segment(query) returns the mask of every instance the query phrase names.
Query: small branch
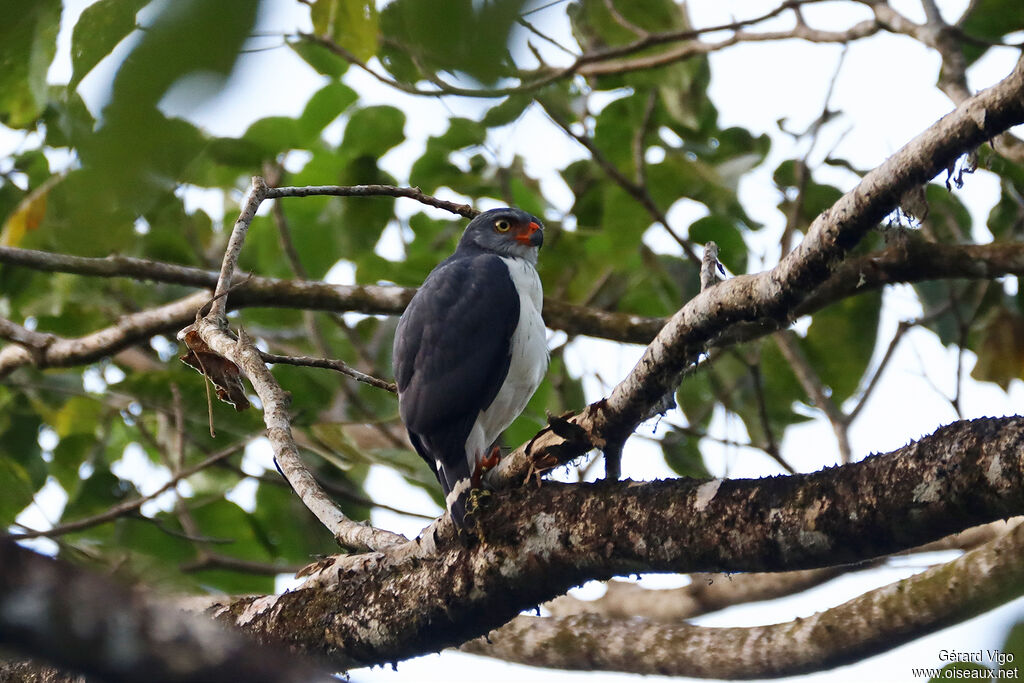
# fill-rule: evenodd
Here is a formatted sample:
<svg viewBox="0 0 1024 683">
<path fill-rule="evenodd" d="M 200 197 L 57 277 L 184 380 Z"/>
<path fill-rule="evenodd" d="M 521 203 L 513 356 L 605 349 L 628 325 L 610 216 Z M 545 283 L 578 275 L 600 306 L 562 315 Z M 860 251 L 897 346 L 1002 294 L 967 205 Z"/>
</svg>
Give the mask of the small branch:
<svg viewBox="0 0 1024 683">
<path fill-rule="evenodd" d="M 518 85 L 500 88 L 465 88 L 442 82 L 433 74 L 423 74 L 423 78 L 436 85 L 435 89 L 423 89 L 401 82 L 374 69 L 343 47 L 331 41 L 315 35 L 300 33 L 299 38 L 321 45 L 390 87 L 412 95 L 435 97 L 447 95 L 474 97 L 501 97 L 517 93 L 532 93 L 549 84 L 578 75 L 588 76 L 648 69 L 724 48 L 743 41 L 772 41 L 799 38 L 815 42 L 847 42 L 871 35 L 881 29 L 875 21 L 864 21 L 845 31 L 818 31 L 801 24 L 790 31 L 751 34 L 741 30 L 773 18 L 790 9 L 822 0 L 787 0 L 771 10 L 754 18 L 701 28 L 657 33 L 645 33 L 640 39 L 624 45 L 593 50 L 579 56 L 569 65 L 554 69 L 542 68 L 532 72 L 521 72 Z M 682 46 L 651 56 L 632 59 L 619 59 L 657 46 L 682 41 Z M 717 43 L 703 43 L 694 41 L 702 34 L 731 30 L 735 35 Z"/>
<path fill-rule="evenodd" d="M 799 39 L 815 43 L 833 43 L 846 44 L 877 34 L 882 28 L 876 20 L 866 20 L 841 31 L 816 30 L 798 21 L 791 30 L 760 32 L 737 31 L 722 40 L 713 42 L 689 41 L 659 53 L 626 59 L 597 60 L 579 67 L 578 74 L 588 77 L 592 77 L 651 69 L 717 52 L 741 43 L 770 42 Z"/>
<path fill-rule="evenodd" d="M 856 403 L 847 415 L 848 424 L 852 424 L 866 404 L 878 383 L 884 371 L 893 357 L 896 349 L 906 333 L 922 322 L 920 321 L 901 321 L 878 365 Z"/>
<path fill-rule="evenodd" d="M 329 369 L 336 371 L 358 381 L 395 394 L 397 389 L 395 384 L 361 372 L 350 367 L 345 362 L 340 360 L 302 356 L 286 356 L 259 351 L 260 354 L 265 362 L 276 364 L 282 364 Z"/>
<path fill-rule="evenodd" d="M 9 320 L 0 318 L 0 339 L 5 339 L 24 346 L 37 354 L 41 354 L 58 338 L 51 334 L 41 333 L 28 329 Z"/>
<path fill-rule="evenodd" d="M 794 332 L 785 329 L 773 335 L 774 341 L 796 377 L 801 386 L 812 400 L 815 407 L 822 411 L 831 425 L 836 436 L 841 463 L 849 463 L 853 459 L 848 434 L 848 420 L 829 395 L 820 377 L 807 359 L 799 345 Z"/>
<path fill-rule="evenodd" d="M 291 397 L 283 390 L 267 367 L 260 352 L 241 329 L 236 340 L 226 333 L 225 298 L 250 223 L 261 201 L 270 194 L 262 178 L 254 177 L 252 190 L 240 213 L 228 242 L 217 287 L 218 297 L 206 317 L 196 316 L 195 322 L 178 332 L 178 339 L 188 345 L 192 354 L 199 355 L 196 348 L 203 346 L 202 353 L 220 362 L 219 377 L 213 377 L 203 364 L 199 366 L 203 374 L 218 384 L 218 396 L 235 404 L 236 408 L 243 409 L 248 403 L 243 397 L 222 396 L 221 384 L 229 384 L 225 393 L 242 392 L 239 370 L 249 379 L 261 400 L 268 438 L 274 453 L 275 464 L 304 504 L 331 533 L 343 548 L 372 551 L 409 542 L 405 537 L 350 520 L 323 491 L 302 461 L 291 431 L 291 419 L 287 410 Z"/>
<path fill-rule="evenodd" d="M 439 199 L 423 193 L 417 187 L 401 187 L 386 185 L 374 185 L 343 186 L 313 186 L 268 188 L 265 198 L 272 199 L 291 197 L 302 197 L 318 195 L 327 196 L 354 197 L 382 196 L 401 197 L 413 199 L 423 204 L 448 211 L 466 218 L 474 218 L 479 212 L 468 205 Z"/>
<path fill-rule="evenodd" d="M 174 487 L 181 481 L 219 462 L 243 449 L 247 443 L 237 443 L 208 457 L 193 466 L 183 469 L 172 477 L 165 484 L 149 495 L 119 504 L 101 513 L 88 517 L 58 525 L 48 530 L 29 531 L 9 534 L 10 539 L 18 540 L 44 537 L 51 539 L 108 522 L 135 512 L 146 502 L 153 500 Z"/>
<path fill-rule="evenodd" d="M 907 240 L 883 250 L 841 262 L 830 277 L 796 306 L 792 317 L 805 316 L 853 294 L 879 289 L 888 284 L 950 279 L 992 279 L 1007 275 L 1024 275 L 1024 243 L 969 244 L 965 245 L 932 243 L 922 240 Z M 371 285 L 330 285 L 317 281 L 297 281 L 237 275 L 229 307 L 265 306 L 302 308 L 340 312 L 354 311 L 371 314 L 400 314 L 416 290 L 408 288 Z M 214 287 L 218 274 L 207 270 L 126 257 L 89 258 L 0 246 L 0 262 L 48 272 L 64 272 L 105 277 L 127 277 L 207 288 Z M 196 294 L 191 310 L 187 305 L 167 304 L 173 312 L 162 320 L 145 312 L 126 317 L 131 329 L 119 332 L 116 326 L 76 339 L 59 339 L 57 353 L 48 348 L 37 367 L 63 367 L 89 362 L 108 355 L 109 351 L 91 349 L 98 336 L 117 343 L 114 352 L 155 335 L 179 329 L 193 320 L 195 310 L 209 301 L 209 294 Z M 546 326 L 573 335 L 584 335 L 637 344 L 648 344 L 665 325 L 666 319 L 598 309 L 554 299 L 544 299 L 544 315 Z M 774 330 L 770 328 L 738 325 L 712 342 L 712 348 L 758 338 Z M 16 346 L 0 348 L 0 377 L 23 365 L 35 364 L 30 353 Z M 87 339 L 90 348 L 79 353 L 78 343 Z"/>
<path fill-rule="evenodd" d="M 768 408 L 763 385 L 761 368 L 758 362 L 747 361 L 747 363 L 753 384 L 754 395 L 757 401 L 758 417 L 764 432 L 765 441 L 762 450 L 786 471 L 791 474 L 795 474 L 796 470 L 784 459 L 781 453 L 768 412 Z"/>
<path fill-rule="evenodd" d="M 647 187 L 647 164 L 645 154 L 646 149 L 645 140 L 650 131 L 653 116 L 658 100 L 658 91 L 652 87 L 648 93 L 643 118 L 640 125 L 634 135 L 632 141 L 632 149 L 635 177 L 635 184 L 639 187 Z"/>
<path fill-rule="evenodd" d="M 271 576 L 276 576 L 280 574 L 296 574 L 302 567 L 284 565 L 273 563 L 257 562 L 211 552 L 205 552 L 202 556 L 194 561 L 182 564 L 179 568 L 183 573 L 192 573 L 212 569 L 225 569 L 249 574 Z"/>
<path fill-rule="evenodd" d="M 736 605 L 757 601 L 770 600 L 795 594 L 826 582 L 859 567 L 843 566 L 785 572 L 725 574 L 715 573 L 691 575 L 691 583 L 681 588 L 661 590 L 646 589 L 634 583 L 622 581 L 609 581 L 604 595 L 594 601 L 580 600 L 568 595 L 557 598 L 546 605 L 552 617 L 564 617 L 581 614 L 592 614 L 621 619 L 639 618 L 668 623 L 679 622 Z"/>
<path fill-rule="evenodd" d="M 491 634 L 488 642 L 480 638 L 464 645 L 461 650 L 536 666 L 580 670 L 622 671 L 631 673 L 735 679 L 789 676 L 827 669 L 883 652 L 949 625 L 974 617 L 1024 593 L 1024 525 L 1007 534 L 944 565 L 936 566 L 903 580 L 866 593 L 836 607 L 786 623 L 744 628 L 714 628 L 610 618 L 589 614 L 558 618 L 519 617 Z M 573 642 L 573 647 L 557 647 L 554 643 Z"/>
<path fill-rule="evenodd" d="M 237 340 L 233 339 L 207 316 L 196 323 L 195 329 L 210 348 L 239 367 L 252 384 L 263 405 L 263 415 L 267 430 L 267 437 L 274 451 L 275 462 L 298 496 L 343 547 L 358 550 L 377 550 L 408 542 L 404 536 L 350 520 L 328 497 L 302 462 L 291 431 L 290 416 L 287 410 L 290 400 L 266 366 L 260 353 L 242 331 Z"/>
<path fill-rule="evenodd" d="M 210 315 L 221 322 L 222 326 L 226 326 L 227 295 L 232 284 L 234 274 L 248 228 L 260 205 L 267 196 L 268 189 L 264 179 L 255 175 L 252 179 L 251 187 L 238 218 L 235 223 L 225 251 L 220 273 L 214 292 L 214 298 L 210 310 Z"/>
</svg>

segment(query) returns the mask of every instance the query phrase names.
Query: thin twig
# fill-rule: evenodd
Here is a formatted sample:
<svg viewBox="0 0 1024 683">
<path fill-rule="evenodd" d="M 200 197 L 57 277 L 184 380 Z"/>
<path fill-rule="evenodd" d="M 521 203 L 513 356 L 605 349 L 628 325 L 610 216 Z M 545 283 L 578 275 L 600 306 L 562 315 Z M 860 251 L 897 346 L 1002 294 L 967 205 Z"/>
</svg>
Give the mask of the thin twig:
<svg viewBox="0 0 1024 683">
<path fill-rule="evenodd" d="M 676 232 L 669 222 L 666 215 L 657 205 L 646 186 L 639 185 L 628 178 L 609 160 L 588 135 L 576 132 L 569 123 L 560 117 L 553 108 L 538 100 L 551 120 L 567 134 L 578 142 L 590 152 L 592 159 L 606 174 L 612 180 L 644 208 L 655 222 L 659 223 L 680 246 L 685 256 L 695 265 L 700 266 L 700 258 L 695 253 L 693 243 Z"/>
<path fill-rule="evenodd" d="M 137 499 L 118 504 L 101 513 L 88 517 L 58 525 L 48 530 L 34 530 L 9 535 L 15 540 L 43 537 L 54 538 L 95 526 L 134 512 L 147 502 L 153 500 L 174 487 L 182 480 L 219 462 L 243 449 L 246 443 L 238 443 L 211 455 L 195 465 L 183 469 L 162 486 L 152 493 Z"/>
<path fill-rule="evenodd" d="M 539 69 L 533 72 L 523 72 L 518 85 L 499 88 L 466 88 L 443 82 L 433 74 L 421 74 L 424 78 L 434 83 L 437 89 L 424 89 L 396 80 L 371 67 L 348 50 L 334 42 L 312 34 L 298 33 L 301 39 L 321 45 L 367 73 L 377 80 L 395 89 L 412 95 L 434 97 L 449 95 L 476 97 L 501 97 L 518 93 L 534 92 L 547 85 L 580 74 L 619 73 L 650 68 L 730 46 L 741 41 L 778 40 L 801 38 L 818 42 L 845 42 L 877 32 L 880 28 L 875 21 L 862 22 L 845 32 L 816 31 L 805 26 L 798 26 L 792 30 L 761 34 L 741 32 L 744 28 L 767 21 L 790 9 L 823 0 L 787 0 L 775 8 L 754 18 L 701 28 L 657 33 L 647 33 L 641 38 L 628 44 L 595 50 L 578 56 L 570 65 L 553 69 Z M 660 45 L 682 41 L 684 49 L 680 55 L 672 51 L 630 60 L 618 59 Z M 732 30 L 735 35 L 717 43 L 700 43 L 695 41 L 701 34 Z M 700 50 L 693 50 L 692 46 L 699 46 Z"/>
<path fill-rule="evenodd" d="M 371 184 L 352 186 L 313 186 L 268 188 L 265 198 L 272 199 L 291 197 L 304 197 L 317 195 L 328 196 L 355 197 L 384 196 L 410 198 L 423 204 L 448 211 L 467 218 L 474 218 L 479 212 L 468 205 L 439 199 L 423 193 L 417 187 L 400 187 L 388 185 Z"/>
<path fill-rule="evenodd" d="M 395 394 L 397 389 L 395 384 L 361 372 L 352 368 L 343 361 L 334 359 L 320 358 L 305 356 L 286 356 L 260 351 L 262 358 L 269 363 L 311 367 L 335 370 L 358 381 Z"/>
<path fill-rule="evenodd" d="M 836 436 L 841 462 L 848 463 L 852 461 L 852 453 L 849 441 L 848 428 L 848 419 L 830 397 L 820 377 L 808 360 L 800 347 L 795 334 L 790 329 L 773 334 L 773 339 L 793 371 L 797 379 L 816 407 L 823 412 L 831 425 Z"/>
<path fill-rule="evenodd" d="M 222 326 L 226 326 L 226 317 L 227 295 L 230 289 L 237 264 L 249 225 L 260 205 L 267 195 L 268 188 L 262 177 L 253 176 L 250 190 L 242 207 L 242 211 L 236 221 L 227 245 L 218 280 L 214 292 L 214 299 L 210 309 L 210 315 L 221 322 Z"/>
</svg>

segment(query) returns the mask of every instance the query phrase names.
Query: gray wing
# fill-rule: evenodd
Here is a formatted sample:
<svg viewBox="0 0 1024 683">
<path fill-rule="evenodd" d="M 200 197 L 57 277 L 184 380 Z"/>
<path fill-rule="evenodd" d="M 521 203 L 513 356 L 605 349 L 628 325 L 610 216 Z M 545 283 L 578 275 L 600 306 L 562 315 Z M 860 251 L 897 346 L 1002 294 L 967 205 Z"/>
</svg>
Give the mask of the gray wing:
<svg viewBox="0 0 1024 683">
<path fill-rule="evenodd" d="M 429 441 L 464 444 L 465 438 L 479 412 L 491 404 L 504 381 L 509 369 L 511 338 L 519 319 L 519 298 L 505 262 L 492 253 L 448 259 L 435 269 L 421 287 L 400 319 L 395 338 L 393 361 L 400 398 L 400 412 L 407 429 Z M 464 451 L 457 456 L 464 460 Z"/>
</svg>

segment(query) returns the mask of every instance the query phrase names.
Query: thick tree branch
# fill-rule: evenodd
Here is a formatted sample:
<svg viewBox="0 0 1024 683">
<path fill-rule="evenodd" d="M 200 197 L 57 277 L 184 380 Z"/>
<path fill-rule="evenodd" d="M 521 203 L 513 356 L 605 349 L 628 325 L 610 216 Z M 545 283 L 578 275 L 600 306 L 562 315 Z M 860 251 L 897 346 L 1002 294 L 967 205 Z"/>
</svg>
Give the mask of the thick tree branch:
<svg viewBox="0 0 1024 683">
<path fill-rule="evenodd" d="M 795 594 L 853 571 L 860 571 L 884 564 L 885 558 L 855 564 L 785 572 L 715 573 L 691 575 L 691 584 L 675 589 L 647 589 L 627 581 L 609 581 L 604 595 L 594 600 L 581 600 L 567 594 L 545 604 L 551 616 L 560 617 L 581 614 L 594 614 L 617 619 L 641 618 L 664 622 L 679 622 L 735 605 L 758 601 L 771 600 Z M 1018 517 L 977 526 L 928 544 L 897 553 L 902 556 L 919 553 L 947 550 L 971 550 L 1005 534 L 1023 521 Z"/>
<path fill-rule="evenodd" d="M 180 683 L 220 680 L 236 680 L 274 682 L 328 681 L 335 680 L 281 650 L 252 642 L 205 619 L 148 602 L 140 592 L 131 592 L 106 580 L 20 547 L 8 539 L 0 538 L 0 646 L 95 676 L 103 681 L 142 681 Z"/>
<path fill-rule="evenodd" d="M 991 279 L 1007 275 L 1024 275 L 1024 243 L 961 245 L 932 243 L 912 234 L 881 251 L 842 262 L 832 275 L 795 308 L 794 317 L 810 314 L 845 297 L 878 289 L 888 284 L 944 279 Z M 371 314 L 400 314 L 416 290 L 409 288 L 369 285 L 330 285 L 319 281 L 285 280 L 237 274 L 228 308 L 259 306 L 291 307 L 340 312 L 354 311 Z M 38 367 L 65 367 L 92 361 L 157 334 L 175 330 L 192 320 L 205 295 L 197 294 L 188 299 L 196 304 L 168 304 L 172 313 L 162 316 L 144 312 L 123 318 L 130 321 L 130 328 L 117 332 L 117 325 L 85 337 L 64 340 L 55 351 L 46 351 L 50 343 L 61 339 L 42 333 L 18 337 L 16 326 L 0 329 L 0 337 L 37 348 L 41 353 Z M 51 272 L 66 272 L 105 277 L 126 277 L 207 288 L 215 286 L 217 273 L 201 269 L 126 257 L 90 258 L 0 246 L 0 262 Z M 552 329 L 628 343 L 646 344 L 652 340 L 667 320 L 582 306 L 548 298 L 544 303 L 545 323 Z M 712 341 L 712 346 L 722 346 L 763 336 L 769 331 L 758 325 L 736 326 Z M 0 378 L 21 365 L 32 364 L 32 354 L 14 346 L 0 350 Z M 112 347 L 95 348 L 100 338 L 111 341 Z"/>
<path fill-rule="evenodd" d="M 19 367 L 32 364 L 41 369 L 49 367 L 65 367 L 93 362 L 160 333 L 171 329 L 194 317 L 196 311 L 210 300 L 209 292 L 198 292 L 173 302 L 137 313 L 122 316 L 116 324 L 85 336 L 71 339 L 55 338 L 43 347 L 30 351 L 27 347 L 15 344 L 4 346 L 0 351 L 0 380 Z"/>
<path fill-rule="evenodd" d="M 691 583 L 681 588 L 661 590 L 651 590 L 626 581 L 608 581 L 605 595 L 595 600 L 579 600 L 569 595 L 561 596 L 546 605 L 552 617 L 561 617 L 582 614 L 594 614 L 617 619 L 640 618 L 663 622 L 678 622 L 734 605 L 777 598 L 797 593 L 830 580 L 851 570 L 849 565 L 787 572 L 724 574 L 692 574 Z"/>
<path fill-rule="evenodd" d="M 489 636 L 490 643 L 479 638 L 461 649 L 530 665 L 578 670 L 611 670 L 645 674 L 738 679 L 788 676 L 830 668 L 874 655 L 952 624 L 969 619 L 1024 594 L 1024 526 L 1018 526 L 1011 532 L 946 564 L 861 595 L 837 607 L 786 623 L 744 628 L 714 628 L 605 617 L 593 614 L 556 618 L 519 617 Z M 556 643 L 571 641 L 574 647 L 558 647 Z"/>
<path fill-rule="evenodd" d="M 930 542 L 959 530 L 1024 512 L 1024 417 L 958 422 L 892 453 L 816 473 L 757 480 L 677 480 L 643 483 L 554 484 L 491 494 L 482 513 L 482 542 L 465 548 L 442 526 L 435 526 L 416 542 L 371 555 L 332 558 L 320 564 L 304 587 L 280 596 L 238 599 L 215 610 L 219 616 L 259 634 L 284 638 L 298 649 L 328 654 L 339 667 L 388 662 L 458 644 L 495 628 L 528 607 L 543 602 L 584 581 L 639 571 L 772 571 L 802 569 L 861 561 Z"/>
</svg>

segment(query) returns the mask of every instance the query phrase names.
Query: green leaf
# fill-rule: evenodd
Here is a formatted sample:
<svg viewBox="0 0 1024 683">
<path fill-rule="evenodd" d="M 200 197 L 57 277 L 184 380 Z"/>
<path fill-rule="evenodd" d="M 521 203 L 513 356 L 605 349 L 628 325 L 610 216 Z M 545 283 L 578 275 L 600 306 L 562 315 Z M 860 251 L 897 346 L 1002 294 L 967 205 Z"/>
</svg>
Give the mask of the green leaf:
<svg viewBox="0 0 1024 683">
<path fill-rule="evenodd" d="M 162 5 L 160 13 L 153 19 L 123 63 L 114 80 L 112 98 L 104 113 L 111 126 L 128 125 L 128 120 L 142 109 L 155 107 L 174 84 L 184 76 L 197 73 L 226 77 L 232 70 L 242 44 L 250 35 L 260 3 L 249 0 L 222 0 L 212 3 L 201 0 L 177 0 L 173 3 Z M 197 104 L 219 91 L 216 80 L 208 79 L 200 86 L 190 88 L 188 96 Z"/>
<path fill-rule="evenodd" d="M 39 431 L 43 424 L 39 414 L 21 392 L 2 390 L 0 394 L 0 460 L 5 459 L 17 465 L 28 475 L 33 488 L 38 489 L 45 482 L 47 474 L 47 466 L 42 457 L 42 452 L 38 443 Z"/>
<path fill-rule="evenodd" d="M 435 192 L 439 187 L 446 186 L 459 190 L 463 189 L 467 181 L 472 182 L 471 174 L 467 174 L 450 161 L 451 152 L 484 143 L 487 133 L 486 128 L 478 122 L 462 118 L 454 118 L 450 120 L 448 129 L 442 135 L 429 138 L 423 155 L 414 163 L 410 172 L 410 183 L 427 192 Z"/>
<path fill-rule="evenodd" d="M 1001 669 L 1007 670 L 1019 668 L 1024 660 L 1024 620 L 1017 622 L 1010 630 L 1004 643 L 1000 650 L 1000 656 L 1002 660 L 999 664 Z"/>
<path fill-rule="evenodd" d="M 989 47 L 983 44 L 999 42 L 1004 36 L 1017 31 L 1024 30 L 1024 5 L 1017 0 L 977 0 L 970 3 L 968 9 L 956 24 L 968 36 L 977 40 L 959 42 L 968 66 L 986 52 Z"/>
<path fill-rule="evenodd" d="M 614 166 L 627 177 L 633 177 L 636 172 L 636 166 L 634 162 L 634 139 L 642 126 L 646 111 L 648 97 L 646 92 L 638 92 L 629 96 L 620 98 L 606 105 L 597 118 L 593 138 L 594 143 Z"/>
<path fill-rule="evenodd" d="M 336 79 L 341 77 L 347 71 L 349 63 L 341 57 L 332 52 L 321 44 L 301 38 L 297 40 L 290 40 L 286 43 L 297 55 L 319 73 Z"/>
<path fill-rule="evenodd" d="M 0 454 L 0 491 L 4 491 L 0 498 L 0 528 L 5 528 L 12 524 L 19 513 L 30 504 L 33 498 L 33 488 L 28 473 L 20 464 Z"/>
<path fill-rule="evenodd" d="M 61 515 L 61 522 L 73 521 L 100 513 L 123 501 L 137 497 L 139 493 L 131 483 L 117 477 L 104 465 L 97 465 L 92 474 L 81 482 L 76 492 L 69 492 L 71 496 Z"/>
<path fill-rule="evenodd" d="M 664 161 L 648 165 L 648 178 L 651 194 L 659 206 L 669 206 L 680 197 L 682 192 L 688 197 L 705 205 L 711 213 L 731 217 L 748 225 L 752 224 L 739 201 L 733 183 L 735 179 L 732 175 L 723 175 L 720 171 L 720 166 L 707 162 L 691 153 L 675 149 L 668 149 Z M 754 162 L 752 154 L 748 163 Z"/>
<path fill-rule="evenodd" d="M 136 14 L 150 0 L 101 0 L 84 9 L 73 31 L 71 52 L 73 75 L 68 85 L 69 89 L 75 89 L 82 79 L 128 35 L 136 28 Z"/>
<path fill-rule="evenodd" d="M 102 403 L 89 397 L 72 397 L 53 417 L 52 424 L 59 437 L 63 437 L 78 434 L 95 435 L 100 417 L 104 410 Z"/>
<path fill-rule="evenodd" d="M 13 128 L 31 128 L 46 105 L 48 97 L 47 72 L 55 54 L 61 7 L 60 0 L 38 0 L 27 3 L 22 0 L 0 0 L 0 15 L 3 19 L 0 30 L 0 123 Z"/>
<path fill-rule="evenodd" d="M 695 478 L 710 478 L 710 474 L 705 465 L 699 447 L 699 439 L 675 430 L 671 430 L 664 435 L 660 442 L 665 460 L 669 467 L 680 476 Z"/>
<path fill-rule="evenodd" d="M 358 96 L 356 92 L 342 83 L 335 82 L 328 84 L 313 95 L 307 103 L 298 121 L 300 128 L 307 139 L 315 137 L 357 100 Z"/>
<path fill-rule="evenodd" d="M 257 488 L 255 509 L 253 513 L 255 528 L 271 558 L 298 564 L 312 562 L 318 555 L 328 555 L 338 551 L 330 534 L 315 518 L 296 495 L 288 487 L 274 486 L 264 482 Z"/>
<path fill-rule="evenodd" d="M 806 336 L 800 341 L 808 360 L 826 386 L 830 389 L 833 401 L 839 405 L 856 391 L 871 359 L 876 341 L 882 296 L 879 290 L 844 299 L 816 313 Z"/>
<path fill-rule="evenodd" d="M 202 0 L 178 0 L 160 4 L 161 11 L 153 18 L 116 73 L 108 105 L 103 109 L 100 129 L 85 139 L 79 149 L 83 170 L 92 175 L 85 213 L 105 226 L 109 215 L 127 215 L 130 219 L 149 210 L 162 195 L 173 191 L 191 163 L 200 155 L 206 137 L 191 124 L 164 114 L 168 107 L 190 110 L 222 90 L 220 85 L 233 68 L 242 45 L 251 32 L 260 3 L 249 0 L 222 0 L 213 4 Z M 163 101 L 184 78 L 200 75 L 187 81 L 188 87 L 175 88 L 169 101 Z"/>
<path fill-rule="evenodd" d="M 83 169 L 76 169 L 69 172 L 49 193 L 47 213 L 39 229 L 39 237 L 45 239 L 44 244 L 52 250 L 84 256 L 102 256 L 127 251 L 135 237 L 133 216 L 128 202 L 122 203 L 117 199 L 118 193 L 110 191 L 107 178 L 98 173 Z M 146 191 L 145 196 L 151 200 L 153 195 Z"/>
<path fill-rule="evenodd" d="M 615 73 L 601 76 L 594 79 L 603 91 L 626 86 L 644 94 L 653 89 L 658 95 L 658 121 L 686 138 L 696 131 L 706 133 L 714 127 L 718 115 L 706 94 L 711 75 L 706 55 L 681 61 L 674 61 L 664 66 L 627 73 Z M 606 0 L 584 0 L 569 6 L 568 11 L 574 34 L 582 47 L 588 52 L 634 42 L 645 32 L 659 32 L 689 29 L 691 25 L 684 6 L 669 0 L 618 0 L 613 3 L 615 12 L 611 11 Z M 646 56 L 660 54 L 673 48 L 668 45 L 650 47 L 641 53 Z"/>
<path fill-rule="evenodd" d="M 245 142 L 254 144 L 260 148 L 264 158 L 272 158 L 281 153 L 302 146 L 304 137 L 298 120 L 290 117 L 280 116 L 273 116 L 260 119 L 252 123 L 241 138 Z"/>
<path fill-rule="evenodd" d="M 697 243 L 704 244 L 713 240 L 719 247 L 719 260 L 734 274 L 746 273 L 747 267 L 747 248 L 740 231 L 735 221 L 718 215 L 710 215 L 699 219 L 690 225 L 689 232 L 689 238 Z"/>
<path fill-rule="evenodd" d="M 404 141 L 405 113 L 395 107 L 383 105 L 361 108 L 352 115 L 346 127 L 340 150 L 344 157 L 350 160 L 363 156 L 371 157 L 376 160 L 390 149 Z"/>
<path fill-rule="evenodd" d="M 997 204 L 991 209 L 987 222 L 987 226 L 996 241 L 1012 241 L 1018 239 L 1024 231 L 1024 207 L 1016 198 L 1017 194 L 1008 181 L 1002 179 L 1000 199 Z"/>
<path fill-rule="evenodd" d="M 365 62 L 376 54 L 378 42 L 378 15 L 375 2 L 371 0 L 316 0 L 311 7 L 311 16 L 316 34 L 333 41 L 350 52 L 359 60 Z"/>
<path fill-rule="evenodd" d="M 82 464 L 86 462 L 97 447 L 97 440 L 94 435 L 79 433 L 62 437 L 53 451 L 53 458 L 50 468 L 50 472 L 69 495 L 74 495 L 80 482 L 79 473 Z"/>
<path fill-rule="evenodd" d="M 347 433 L 351 426 L 343 423 L 320 422 L 312 426 L 309 430 L 320 444 L 328 449 L 322 456 L 330 458 L 337 468 L 344 471 L 350 471 L 375 464 L 388 466 L 398 472 L 407 482 L 425 490 L 438 501 L 443 504 L 443 499 L 433 472 L 414 450 L 395 448 L 358 448 Z"/>
<path fill-rule="evenodd" d="M 498 104 L 488 110 L 481 121 L 481 124 L 488 128 L 500 127 L 516 121 L 533 102 L 533 98 L 526 94 L 517 94 L 508 96 Z"/>
<path fill-rule="evenodd" d="M 805 231 L 816 217 L 829 208 L 843 195 L 837 187 L 819 184 L 810 177 L 805 178 L 802 182 L 797 173 L 797 162 L 793 160 L 785 160 L 777 167 L 773 175 L 773 180 L 783 193 L 783 199 L 777 206 L 789 221 L 792 214 L 796 194 L 801 193 L 799 208 L 796 218 L 796 229 L 801 232 Z"/>
<path fill-rule="evenodd" d="M 676 403 L 685 416 L 689 426 L 697 428 L 706 428 L 710 422 L 714 407 L 719 402 L 714 392 L 711 374 L 711 365 L 703 365 L 693 374 L 683 377 L 676 393 Z M 717 360 L 714 365 L 719 366 Z"/>
<path fill-rule="evenodd" d="M 51 147 L 76 147 L 81 142 L 92 136 L 96 121 L 78 93 L 65 91 L 64 96 L 58 100 L 51 101 L 43 114 L 43 118 L 46 128 L 46 144 Z"/>
<path fill-rule="evenodd" d="M 487 2 L 476 2 L 472 0 L 449 0 L 445 2 L 424 2 L 420 0 L 394 0 L 382 10 L 379 26 L 384 37 L 403 46 L 402 50 L 382 50 L 382 59 L 389 70 L 404 81 L 415 77 L 416 71 L 405 52 L 416 55 L 420 64 L 431 72 L 462 73 L 482 83 L 490 84 L 511 73 L 511 58 L 508 47 L 515 23 L 526 4 L 524 0 L 491 0 Z"/>
</svg>

